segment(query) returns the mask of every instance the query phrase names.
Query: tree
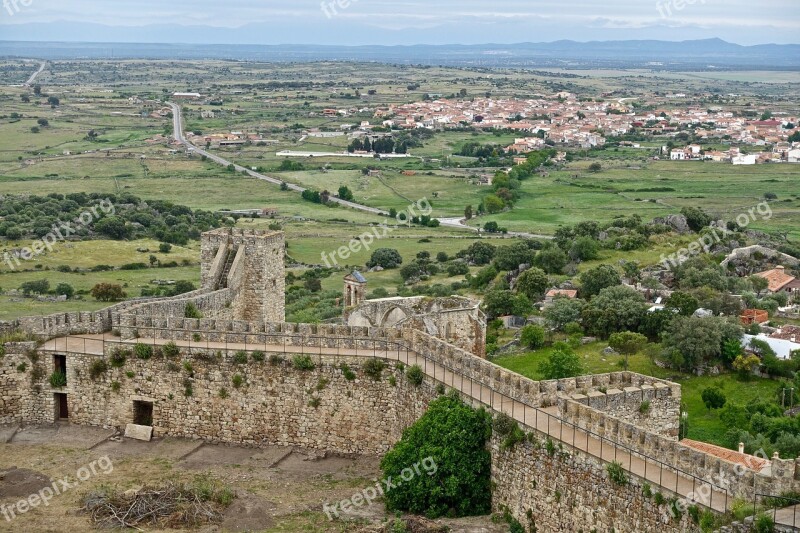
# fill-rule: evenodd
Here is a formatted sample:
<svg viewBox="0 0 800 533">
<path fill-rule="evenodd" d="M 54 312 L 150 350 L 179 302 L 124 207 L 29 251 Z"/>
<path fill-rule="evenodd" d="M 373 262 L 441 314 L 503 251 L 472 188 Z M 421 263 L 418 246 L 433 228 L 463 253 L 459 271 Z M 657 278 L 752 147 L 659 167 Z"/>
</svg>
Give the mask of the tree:
<svg viewBox="0 0 800 533">
<path fill-rule="evenodd" d="M 30 131 L 35 134 L 36 134 L 40 133 L 40 129 L 38 126 L 34 126 L 30 128 Z"/>
<path fill-rule="evenodd" d="M 385 269 L 389 269 L 396 268 L 404 262 L 399 252 L 396 249 L 380 248 L 373 252 L 370 259 L 367 263 L 367 267 L 371 268 L 379 266 Z"/>
<path fill-rule="evenodd" d="M 699 304 L 698 300 L 688 293 L 680 291 L 675 291 L 669 296 L 665 302 L 665 308 L 668 309 L 677 311 L 681 316 L 690 316 L 699 308 Z"/>
<path fill-rule="evenodd" d="M 467 249 L 460 251 L 456 254 L 458 258 L 463 258 L 475 265 L 485 265 L 491 262 L 495 255 L 496 251 L 496 247 L 488 243 L 477 241 L 470 245 Z"/>
<path fill-rule="evenodd" d="M 591 164 L 590 164 L 588 168 L 590 172 L 595 172 L 593 173 L 599 172 L 602 170 L 602 166 L 599 162 L 595 162 Z"/>
<path fill-rule="evenodd" d="M 607 339 L 612 333 L 620 331 L 636 331 L 644 316 L 647 312 L 648 307 L 643 296 L 634 289 L 619 285 L 602 289 L 599 294 L 592 299 L 582 313 L 583 324 L 588 333 Z"/>
<path fill-rule="evenodd" d="M 575 240 L 569 252 L 569 256 L 574 260 L 583 261 L 587 261 L 597 259 L 599 255 L 599 242 L 590 237 L 587 236 L 581 237 Z"/>
<path fill-rule="evenodd" d="M 757 295 L 760 297 L 764 291 L 768 288 L 769 282 L 766 278 L 759 276 L 754 275 L 749 277 L 748 280 L 752 286 L 754 291 L 756 291 Z"/>
<path fill-rule="evenodd" d="M 541 300 L 549 286 L 549 280 L 545 272 L 539 268 L 533 267 L 522 273 L 517 279 L 515 286 L 515 290 L 527 296 L 530 301 L 535 302 Z"/>
<path fill-rule="evenodd" d="M 501 212 L 505 207 L 505 202 L 500 198 L 497 195 L 491 194 L 484 199 L 483 204 L 485 211 L 490 214 L 495 214 Z"/>
<path fill-rule="evenodd" d="M 110 216 L 97 221 L 94 226 L 95 230 L 115 240 L 121 240 L 127 238 L 130 233 L 130 229 L 127 227 L 125 219 L 118 216 Z"/>
<path fill-rule="evenodd" d="M 495 261 L 496 265 L 499 270 L 513 270 L 517 269 L 524 264 L 530 264 L 534 258 L 534 253 L 528 245 L 524 242 L 517 242 L 511 245 L 498 247 L 495 254 Z"/>
<path fill-rule="evenodd" d="M 54 96 L 50 96 L 47 101 L 50 106 L 54 108 L 54 107 L 58 107 L 60 104 L 60 99 Z"/>
<path fill-rule="evenodd" d="M 584 272 L 580 275 L 581 287 L 580 291 L 582 296 L 587 299 L 600 293 L 600 291 L 608 287 L 619 286 L 622 282 L 620 275 L 614 267 L 608 264 L 604 264 Z"/>
<path fill-rule="evenodd" d="M 163 254 L 168 254 L 170 253 L 172 249 L 172 245 L 168 243 L 160 243 L 159 246 L 159 252 Z"/>
<path fill-rule="evenodd" d="M 55 294 L 61 296 L 66 296 L 67 299 L 71 299 L 74 296 L 75 290 L 72 286 L 66 283 L 59 283 L 56 287 Z"/>
<path fill-rule="evenodd" d="M 583 301 L 562 296 L 554 298 L 550 305 L 545 308 L 544 315 L 549 326 L 559 331 L 563 331 L 567 324 L 575 323 L 581 321 L 581 314 L 585 305 Z"/>
<path fill-rule="evenodd" d="M 611 334 L 609 338 L 609 346 L 619 353 L 625 355 L 625 370 L 627 371 L 629 366 L 628 363 L 630 356 L 635 354 L 642 350 L 647 343 L 647 337 L 641 334 L 628 331 Z"/>
<path fill-rule="evenodd" d="M 464 212 L 464 216 L 466 220 L 469 220 L 473 218 L 473 209 L 472 205 L 467 205 Z"/>
<path fill-rule="evenodd" d="M 380 463 L 384 479 L 404 479 L 385 494 L 386 508 L 392 511 L 402 511 L 434 518 L 446 515 L 453 516 L 483 515 L 491 512 L 491 455 L 487 445 L 492 433 L 492 418 L 484 409 L 474 409 L 463 403 L 454 393 L 433 400 L 424 415 L 415 423 L 403 432 L 402 438 L 386 455 Z M 410 481 L 405 481 L 404 472 L 409 469 L 409 465 L 421 465 L 424 470 L 422 474 L 413 476 Z"/>
<path fill-rule="evenodd" d="M 320 292 L 322 289 L 322 284 L 320 279 L 316 277 L 310 277 L 305 280 L 304 284 L 304 288 L 311 292 Z"/>
<path fill-rule="evenodd" d="M 46 294 L 49 290 L 50 285 L 48 280 L 43 279 L 41 280 L 31 281 L 25 282 L 21 284 L 20 289 L 23 293 L 23 295 L 28 296 L 32 294 Z"/>
<path fill-rule="evenodd" d="M 716 387 L 710 387 L 703 390 L 701 394 L 702 401 L 709 410 L 722 408 L 726 402 L 726 396 L 720 388 Z"/>
<path fill-rule="evenodd" d="M 540 251 L 534 258 L 534 264 L 549 274 L 561 274 L 567 263 L 567 256 L 561 249 L 555 246 L 551 246 Z"/>
<path fill-rule="evenodd" d="M 339 187 L 338 192 L 338 198 L 348 201 L 353 201 L 354 197 L 353 193 L 348 187 L 343 185 Z"/>
<path fill-rule="evenodd" d="M 738 324 L 719 317 L 686 317 L 678 316 L 670 324 L 662 334 L 664 348 L 669 356 L 680 354 L 681 362 L 678 366 L 685 366 L 692 369 L 700 366 L 720 356 L 723 344 L 730 339 L 741 339 L 742 329 Z"/>
<path fill-rule="evenodd" d="M 580 375 L 584 370 L 580 358 L 569 346 L 564 343 L 557 343 L 556 348 L 539 366 L 539 370 L 545 380 L 554 379 L 563 379 Z"/>
<path fill-rule="evenodd" d="M 48 120 L 44 118 L 41 118 L 37 120 L 37 122 L 41 127 L 45 127 L 49 126 L 49 122 Z"/>
<path fill-rule="evenodd" d="M 441 251 L 437 253 L 436 258 L 437 262 L 442 263 L 446 262 L 450 259 L 447 253 L 443 251 Z"/>
<path fill-rule="evenodd" d="M 759 367 L 761 363 L 761 361 L 759 357 L 753 354 L 745 355 L 739 354 L 734 360 L 732 364 L 733 369 L 736 370 L 743 379 L 747 379 L 752 374 L 753 370 Z"/>
<path fill-rule="evenodd" d="M 709 225 L 711 221 L 711 217 L 705 213 L 702 209 L 694 207 L 684 207 L 681 211 L 681 213 L 686 219 L 689 226 L 693 231 L 698 232 Z"/>
<path fill-rule="evenodd" d="M 90 291 L 91 296 L 97 300 L 106 302 L 122 300 L 127 296 L 120 285 L 105 283 L 98 283 Z"/>
<path fill-rule="evenodd" d="M 484 297 L 483 304 L 484 310 L 490 318 L 495 318 L 499 316 L 512 315 L 527 315 L 531 308 L 530 302 L 525 295 L 516 295 L 512 292 L 508 290 L 493 290 L 486 293 Z"/>
<path fill-rule="evenodd" d="M 545 329 L 538 325 L 531 324 L 523 327 L 521 331 L 520 342 L 522 345 L 528 348 L 535 349 L 541 348 L 544 344 L 545 340 Z"/>
</svg>

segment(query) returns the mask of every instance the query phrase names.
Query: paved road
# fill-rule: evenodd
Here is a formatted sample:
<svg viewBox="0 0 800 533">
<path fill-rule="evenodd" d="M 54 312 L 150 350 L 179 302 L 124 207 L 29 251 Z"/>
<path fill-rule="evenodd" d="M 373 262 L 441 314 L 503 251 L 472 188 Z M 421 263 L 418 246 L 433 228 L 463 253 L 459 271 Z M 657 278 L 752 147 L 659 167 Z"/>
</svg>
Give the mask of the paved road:
<svg viewBox="0 0 800 533">
<path fill-rule="evenodd" d="M 656 486 L 690 499 L 693 493 L 709 494 L 700 504 L 720 512 L 728 511 L 733 499 L 718 490 L 702 491 L 709 487 L 697 480 L 664 466 L 656 460 L 629 453 L 626 449 L 565 422 L 557 416 L 558 408 L 535 408 L 501 395 L 487 386 L 472 380 L 456 368 L 446 368 L 398 344 L 391 348 L 369 347 L 370 340 L 365 340 L 362 347 L 348 348 L 338 346 L 297 346 L 290 344 L 245 344 L 239 343 L 175 341 L 179 346 L 197 349 L 207 353 L 219 350 L 233 351 L 244 350 L 258 350 L 267 353 L 300 353 L 323 356 L 374 357 L 401 362 L 408 366 L 419 365 L 425 374 L 437 381 L 459 391 L 476 406 L 485 406 L 495 411 L 506 413 L 529 430 L 534 430 L 567 448 L 579 450 L 607 463 L 617 461 L 626 470 Z M 132 347 L 135 342 L 153 345 L 163 345 L 171 341 L 144 337 L 133 341 L 124 341 L 107 334 L 65 337 L 48 340 L 42 347 L 43 351 L 63 353 L 68 352 L 100 355 L 109 350 L 107 344 L 124 344 Z M 284 336 L 275 334 L 276 341 Z"/>
<path fill-rule="evenodd" d="M 185 138 L 180 107 L 176 104 L 168 102 L 173 111 L 173 134 L 174 138 L 186 147 L 189 151 L 208 158 L 226 167 L 233 164 L 237 171 L 246 173 L 252 177 L 279 186 L 284 182 L 277 178 L 266 175 L 236 164 L 224 158 L 209 152 L 194 145 Z M 380 209 L 370 207 L 344 200 L 331 196 L 330 201 L 335 202 L 346 207 L 373 214 L 380 216 L 388 216 L 388 213 Z M 286 183 L 289 189 L 301 193 L 306 189 L 297 185 Z"/>
<path fill-rule="evenodd" d="M 37 77 L 42 73 L 46 66 L 47 62 L 43 61 L 40 66 L 38 70 L 32 74 L 25 84 L 25 86 L 29 86 L 33 85 Z"/>
<path fill-rule="evenodd" d="M 465 229 L 476 232 L 479 229 L 468 225 L 463 217 L 454 217 L 452 218 L 439 218 L 440 224 L 448 227 Z M 520 232 L 509 232 L 505 234 L 512 237 L 532 238 L 539 239 L 545 239 L 549 240 L 553 239 L 553 236 Z"/>
</svg>

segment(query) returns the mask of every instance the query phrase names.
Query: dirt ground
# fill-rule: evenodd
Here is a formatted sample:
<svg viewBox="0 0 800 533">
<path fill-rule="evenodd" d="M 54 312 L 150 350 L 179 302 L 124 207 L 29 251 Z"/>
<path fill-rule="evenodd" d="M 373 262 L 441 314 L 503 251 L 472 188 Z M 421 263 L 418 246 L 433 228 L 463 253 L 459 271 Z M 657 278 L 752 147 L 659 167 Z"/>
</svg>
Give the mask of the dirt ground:
<svg viewBox="0 0 800 533">
<path fill-rule="evenodd" d="M 330 521 L 322 511 L 323 504 L 340 501 L 375 483 L 380 476 L 379 457 L 334 457 L 285 447 L 253 448 L 206 444 L 200 441 L 166 438 L 148 443 L 121 438 L 112 430 L 61 425 L 41 427 L 0 426 L 0 505 L 10 506 L 54 483 L 60 494 L 53 496 L 49 503 L 12 517 L 0 507 L 0 532 L 36 532 L 91 531 L 92 527 L 87 517 L 79 512 L 82 498 L 94 489 L 107 486 L 128 490 L 172 480 L 190 480 L 197 475 L 206 474 L 233 489 L 237 495 L 220 524 L 210 525 L 200 530 L 205 533 L 229 531 L 270 532 L 340 532 L 379 531 L 388 518 L 381 502 L 366 506 L 340 520 Z M 498 533 L 507 531 L 508 526 L 493 523 L 488 516 L 470 519 L 436 521 L 433 526 L 448 526 L 453 533 Z"/>
</svg>

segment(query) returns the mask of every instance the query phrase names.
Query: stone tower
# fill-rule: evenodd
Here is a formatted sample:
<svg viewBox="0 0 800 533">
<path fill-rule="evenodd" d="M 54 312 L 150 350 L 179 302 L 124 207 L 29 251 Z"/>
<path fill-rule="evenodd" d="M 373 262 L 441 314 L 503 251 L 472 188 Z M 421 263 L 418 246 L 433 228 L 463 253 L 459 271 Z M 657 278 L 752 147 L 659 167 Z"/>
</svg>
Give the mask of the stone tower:
<svg viewBox="0 0 800 533">
<path fill-rule="evenodd" d="M 344 279 L 345 284 L 344 289 L 344 307 L 346 308 L 355 306 L 361 304 L 366 298 L 366 293 L 367 281 L 360 272 L 354 270 L 351 274 L 347 275 Z"/>
<path fill-rule="evenodd" d="M 230 289 L 232 296 L 231 306 L 233 320 L 262 321 L 279 323 L 285 321 L 285 269 L 284 265 L 285 241 L 283 232 L 229 228 L 222 228 L 202 234 L 201 249 L 201 288 L 212 291 Z"/>
</svg>

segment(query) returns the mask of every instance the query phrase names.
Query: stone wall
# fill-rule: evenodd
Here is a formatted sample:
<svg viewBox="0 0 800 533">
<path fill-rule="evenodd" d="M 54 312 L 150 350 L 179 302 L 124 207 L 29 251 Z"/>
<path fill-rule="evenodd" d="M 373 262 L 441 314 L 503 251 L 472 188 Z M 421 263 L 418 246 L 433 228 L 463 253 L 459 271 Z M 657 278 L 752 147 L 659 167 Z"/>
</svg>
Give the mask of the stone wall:
<svg viewBox="0 0 800 533">
<path fill-rule="evenodd" d="M 551 455 L 542 442 L 526 442 L 518 444 L 509 450 L 502 449 L 501 439 L 496 436 L 491 439 L 492 457 L 493 506 L 498 513 L 507 510 L 529 531 L 556 532 L 599 532 L 634 533 L 659 531 L 666 532 L 698 531 L 686 513 L 679 519 L 671 516 L 666 505 L 659 506 L 651 498 L 644 497 L 642 484 L 636 479 L 631 479 L 629 485 L 619 486 L 609 480 L 606 466 L 595 458 L 581 453 L 556 449 Z"/>
<path fill-rule="evenodd" d="M 585 393 L 575 393 L 567 397 L 572 401 L 586 405 L 617 419 L 652 432 L 657 433 L 674 440 L 678 439 L 679 431 L 681 395 L 678 388 L 677 393 L 675 387 L 659 382 L 651 384 L 644 383 L 638 386 L 624 386 L 620 388 L 605 388 L 601 390 L 592 390 Z M 560 407 L 565 404 L 560 400 Z"/>
<path fill-rule="evenodd" d="M 480 357 L 485 357 L 486 317 L 479 307 L 479 302 L 463 297 L 452 296 L 441 298 L 419 297 L 402 298 L 398 297 L 367 301 L 345 311 L 345 321 L 348 325 L 387 328 L 412 328 L 438 338 Z"/>
<path fill-rule="evenodd" d="M 36 343 L 32 342 L 5 343 L 5 355 L 0 358 L 0 424 L 19 422 L 42 423 L 53 422 L 55 415 L 54 399 L 49 382 L 49 377 L 53 370 L 47 355 L 43 355 L 35 353 Z"/>
<path fill-rule="evenodd" d="M 285 270 L 284 266 L 285 246 L 284 233 L 275 231 L 249 230 L 230 228 L 223 228 L 204 233 L 201 239 L 201 281 L 203 289 L 214 292 L 221 285 L 232 290 L 232 301 L 233 317 L 240 320 L 282 322 L 285 317 Z M 235 257 L 229 271 L 225 272 L 225 260 L 228 252 L 235 253 Z"/>
<path fill-rule="evenodd" d="M 123 427 L 134 420 L 134 401 L 152 402 L 154 435 L 204 439 L 208 441 L 258 446 L 263 445 L 295 446 L 349 454 L 383 454 L 399 439 L 404 429 L 418 419 L 436 393 L 429 379 L 420 387 L 412 386 L 400 371 L 388 363 L 380 382 L 367 377 L 361 369 L 365 358 L 313 356 L 316 367 L 310 371 L 300 371 L 293 366 L 291 353 L 284 355 L 281 362 L 270 361 L 269 354 L 261 363 L 250 358 L 246 363 L 236 364 L 234 352 L 202 353 L 196 352 L 176 357 L 141 360 L 130 354 L 122 367 L 112 368 L 92 379 L 91 366 L 104 357 L 79 354 L 67 354 L 68 386 L 60 391 L 44 390 L 45 396 L 54 392 L 67 392 L 71 423 L 81 425 Z M 358 377 L 351 381 L 345 378 L 341 364 L 347 364 Z M 236 375 L 243 379 L 240 387 L 233 384 Z M 390 384 L 389 376 L 395 376 L 395 385 Z"/>
</svg>

